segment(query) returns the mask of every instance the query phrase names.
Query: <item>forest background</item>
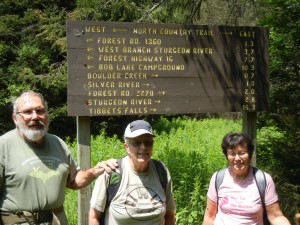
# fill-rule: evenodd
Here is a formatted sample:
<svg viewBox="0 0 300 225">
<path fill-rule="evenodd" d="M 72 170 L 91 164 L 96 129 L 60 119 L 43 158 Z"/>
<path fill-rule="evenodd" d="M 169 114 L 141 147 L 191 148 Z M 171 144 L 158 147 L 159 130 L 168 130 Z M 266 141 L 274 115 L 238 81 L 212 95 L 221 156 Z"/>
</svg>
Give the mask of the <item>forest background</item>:
<svg viewBox="0 0 300 225">
<path fill-rule="evenodd" d="M 300 138 L 299 131 L 300 93 L 299 58 L 300 32 L 300 4 L 298 0 L 139 0 L 121 0 L 0 0 L 0 135 L 15 127 L 11 119 L 12 108 L 9 102 L 22 91 L 31 89 L 42 93 L 48 102 L 51 122 L 50 131 L 66 140 L 76 155 L 76 118 L 67 116 L 67 71 L 66 20 L 87 20 L 160 23 L 169 23 L 203 25 L 258 26 L 264 26 L 270 28 L 269 61 L 270 81 L 269 112 L 258 112 L 257 165 L 273 175 L 284 212 L 292 222 L 294 214 L 299 211 L 300 197 L 299 193 L 300 175 Z M 235 129 L 241 130 L 241 113 L 209 114 L 146 116 L 91 117 L 91 132 L 93 136 L 93 149 L 109 149 L 122 148 L 121 142 L 124 128 L 128 122 L 137 118 L 148 119 L 163 141 L 157 141 L 156 146 L 159 150 L 154 157 L 165 160 L 174 178 L 174 192 L 178 201 L 177 210 L 178 224 L 201 224 L 205 204 L 205 193 L 212 171 L 225 166 L 225 159 L 220 159 L 219 149 L 220 137 L 228 131 Z M 67 193 L 67 207 L 71 225 L 76 224 L 76 210 L 73 193 Z M 216 155 L 214 160 L 204 161 L 209 153 L 202 152 L 206 150 Z M 176 160 L 185 159 L 181 168 Z M 103 154 L 92 157 L 95 159 L 102 158 Z M 116 157 L 123 152 L 111 154 Z M 210 169 L 200 171 L 201 167 Z M 206 147 L 203 151 L 197 148 Z M 170 158 L 170 154 L 178 157 Z M 185 173 L 178 169 L 186 169 Z M 93 151 L 92 155 L 100 152 Z M 206 129 L 211 129 L 208 134 Z M 188 145 L 183 144 L 188 140 Z"/>
</svg>

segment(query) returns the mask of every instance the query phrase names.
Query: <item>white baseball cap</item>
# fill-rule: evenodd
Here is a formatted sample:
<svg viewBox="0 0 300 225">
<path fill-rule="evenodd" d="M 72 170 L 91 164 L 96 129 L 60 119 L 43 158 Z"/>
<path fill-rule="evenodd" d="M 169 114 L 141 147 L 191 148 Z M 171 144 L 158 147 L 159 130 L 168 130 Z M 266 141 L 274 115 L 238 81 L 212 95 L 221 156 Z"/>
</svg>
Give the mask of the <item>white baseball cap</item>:
<svg viewBox="0 0 300 225">
<path fill-rule="evenodd" d="M 134 138 L 140 136 L 144 134 L 149 134 L 153 136 L 155 136 L 153 133 L 152 128 L 149 123 L 143 120 L 137 120 L 135 121 L 134 121 L 129 124 L 128 125 L 125 130 L 124 137 L 129 138 Z"/>
</svg>

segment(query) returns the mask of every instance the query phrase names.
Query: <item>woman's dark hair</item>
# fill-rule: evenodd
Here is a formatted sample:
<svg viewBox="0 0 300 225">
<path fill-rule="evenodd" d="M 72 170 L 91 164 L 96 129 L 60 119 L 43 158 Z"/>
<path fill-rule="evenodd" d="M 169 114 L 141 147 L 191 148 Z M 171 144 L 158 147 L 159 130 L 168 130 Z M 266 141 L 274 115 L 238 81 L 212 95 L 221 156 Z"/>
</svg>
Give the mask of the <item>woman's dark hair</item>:
<svg viewBox="0 0 300 225">
<path fill-rule="evenodd" d="M 227 159 L 227 150 L 229 149 L 233 149 L 240 145 L 246 145 L 248 151 L 251 159 L 253 154 L 254 148 L 254 146 L 251 139 L 250 138 L 247 134 L 240 132 L 231 132 L 227 134 L 226 134 L 223 139 L 221 145 L 223 153 L 226 157 Z"/>
</svg>

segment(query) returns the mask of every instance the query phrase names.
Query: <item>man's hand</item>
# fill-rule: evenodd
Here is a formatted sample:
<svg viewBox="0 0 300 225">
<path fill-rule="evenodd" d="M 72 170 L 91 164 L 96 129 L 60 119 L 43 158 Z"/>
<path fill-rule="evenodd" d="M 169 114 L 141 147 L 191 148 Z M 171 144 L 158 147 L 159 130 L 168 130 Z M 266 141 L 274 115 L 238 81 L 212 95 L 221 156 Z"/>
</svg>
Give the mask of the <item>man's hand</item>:
<svg viewBox="0 0 300 225">
<path fill-rule="evenodd" d="M 93 169 L 94 169 L 94 173 L 93 171 L 95 177 L 97 177 L 105 171 L 105 172 L 109 173 L 113 170 L 116 170 L 118 166 L 117 160 L 115 159 L 110 159 L 106 161 L 99 162 L 95 165 Z"/>
</svg>

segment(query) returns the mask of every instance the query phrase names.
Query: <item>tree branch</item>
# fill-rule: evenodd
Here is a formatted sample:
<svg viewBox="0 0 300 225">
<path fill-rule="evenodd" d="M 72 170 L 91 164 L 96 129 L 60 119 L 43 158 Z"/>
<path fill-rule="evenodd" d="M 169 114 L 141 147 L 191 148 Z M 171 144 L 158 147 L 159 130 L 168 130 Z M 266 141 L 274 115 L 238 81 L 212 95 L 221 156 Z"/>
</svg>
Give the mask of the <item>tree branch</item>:
<svg viewBox="0 0 300 225">
<path fill-rule="evenodd" d="M 151 9 L 150 9 L 144 14 L 145 15 L 141 17 L 138 21 L 139 22 L 141 22 L 144 18 L 150 16 L 148 15 L 152 13 L 152 11 L 153 11 L 157 8 L 162 5 L 169 0 L 162 0 L 159 2 L 154 4 Z"/>
</svg>

